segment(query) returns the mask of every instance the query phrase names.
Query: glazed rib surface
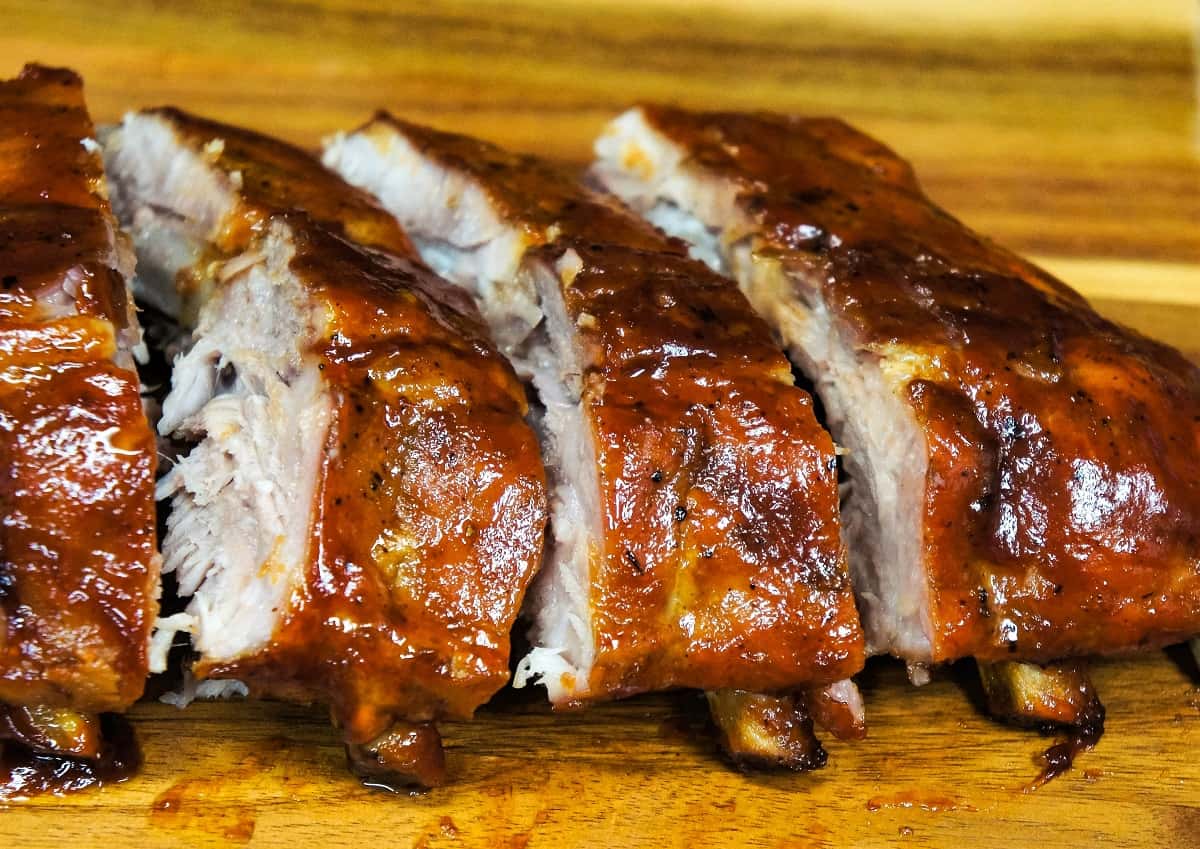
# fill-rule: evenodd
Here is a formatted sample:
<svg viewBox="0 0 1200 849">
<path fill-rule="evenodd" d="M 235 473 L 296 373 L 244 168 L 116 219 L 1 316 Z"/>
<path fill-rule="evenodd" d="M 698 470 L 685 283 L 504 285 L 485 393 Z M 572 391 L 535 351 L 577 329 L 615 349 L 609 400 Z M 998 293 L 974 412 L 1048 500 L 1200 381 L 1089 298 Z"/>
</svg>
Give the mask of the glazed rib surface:
<svg viewBox="0 0 1200 849">
<path fill-rule="evenodd" d="M 159 576 L 154 507 L 155 439 L 142 407 L 133 356 L 141 337 L 126 283 L 133 259 L 111 213 L 80 78 L 70 71 L 30 65 L 18 78 L 0 83 L 0 703 L 68 707 L 85 712 L 123 710 L 141 695 L 147 674 L 150 631 L 158 610 Z"/>
<path fill-rule="evenodd" d="M 918 662 L 959 658 L 1050 660 L 1056 657 L 1137 649 L 1179 641 L 1200 630 L 1200 372 L 1179 353 L 1103 319 L 1073 290 L 1036 267 L 977 235 L 928 200 L 907 164 L 884 146 L 837 120 L 697 112 L 644 106 L 615 120 L 598 144 L 597 177 L 665 228 L 690 239 L 697 253 L 732 274 L 817 384 L 837 439 L 847 447 L 851 492 L 845 511 L 852 566 L 870 644 Z"/>
<path fill-rule="evenodd" d="M 306 152 L 256 134 L 167 109 L 132 114 L 104 140 L 119 212 L 129 224 L 144 265 L 138 293 L 173 313 L 191 332 L 190 348 L 177 362 L 160 429 L 196 443 L 160 486 L 174 505 L 164 555 L 192 600 L 184 617 L 163 626 L 190 631 L 200 677 L 242 680 L 254 694 L 330 703 L 350 743 L 367 744 L 395 721 L 417 722 L 469 715 L 508 680 L 509 631 L 539 560 L 545 515 L 544 475 L 533 434 L 523 420 L 525 397 L 508 364 L 493 350 L 471 302 L 420 263 L 395 221 L 365 195 L 337 179 Z"/>
<path fill-rule="evenodd" d="M 352 182 L 367 187 L 398 217 L 429 263 L 476 294 L 499 342 L 539 397 L 537 419 L 552 485 L 552 550 L 529 604 L 534 648 L 522 663 L 517 679 L 539 676 L 556 704 L 679 686 L 774 691 L 824 685 L 856 673 L 862 662 L 862 640 L 840 543 L 833 445 L 815 420 L 809 396 L 794 386 L 788 363 L 735 287 L 685 255 L 684 248 L 544 161 L 381 115 L 358 132 L 332 141 L 324 161 Z"/>
</svg>

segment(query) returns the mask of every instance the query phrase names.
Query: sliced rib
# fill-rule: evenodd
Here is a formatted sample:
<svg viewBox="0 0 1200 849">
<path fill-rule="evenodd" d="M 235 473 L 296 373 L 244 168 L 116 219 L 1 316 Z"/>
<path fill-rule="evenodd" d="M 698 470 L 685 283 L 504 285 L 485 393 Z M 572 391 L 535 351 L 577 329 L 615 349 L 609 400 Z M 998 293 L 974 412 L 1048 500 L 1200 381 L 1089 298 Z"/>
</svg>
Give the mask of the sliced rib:
<svg viewBox="0 0 1200 849">
<path fill-rule="evenodd" d="M 0 373 L 0 704 L 0 739 L 15 738 L 34 750 L 94 758 L 101 753 L 97 711 L 123 711 L 141 695 L 147 674 L 150 631 L 156 615 L 160 580 L 153 495 L 156 454 L 154 435 L 143 410 L 134 358 L 142 340 L 126 282 L 134 260 L 111 212 L 80 78 L 71 71 L 30 65 L 16 79 L 0 82 Z"/>
<path fill-rule="evenodd" d="M 788 363 L 734 286 L 687 257 L 681 246 L 541 160 L 508 154 L 485 143 L 381 116 L 366 127 L 330 142 L 324 161 L 350 181 L 371 190 L 400 220 L 429 263 L 476 295 L 500 345 L 538 397 L 537 423 L 552 485 L 552 548 L 528 608 L 533 649 L 520 663 L 517 685 L 538 678 L 558 705 L 675 687 L 785 692 L 839 682 L 861 668 L 862 642 L 839 537 L 835 461 L 829 436 L 817 425 L 808 395 L 794 386 Z"/>
<path fill-rule="evenodd" d="M 616 119 L 597 143 L 596 177 L 661 227 L 690 241 L 694 254 L 732 275 L 817 386 L 835 436 L 846 448 L 850 495 L 843 506 L 852 570 L 870 648 L 905 658 L 917 679 L 932 664 L 972 655 L 985 663 L 1015 661 L 1046 663 L 1062 657 L 1131 650 L 1181 641 L 1200 629 L 1200 372 L 1175 351 L 1101 319 L 1077 293 L 1039 269 L 971 232 L 924 197 L 908 165 L 885 147 L 837 120 L 690 112 L 643 106 Z M 989 676 L 996 685 L 1039 679 L 1048 687 L 1090 688 L 1084 675 L 1052 668 Z"/>
<path fill-rule="evenodd" d="M 163 649 L 176 629 L 190 632 L 198 678 L 241 680 L 254 694 L 330 704 L 358 766 L 396 752 L 393 769 L 424 785 L 440 781 L 440 744 L 432 720 L 468 716 L 508 679 L 509 631 L 540 558 L 546 511 L 543 469 L 525 416 L 524 392 L 506 362 L 492 348 L 470 300 L 423 267 L 393 219 L 362 194 L 323 169 L 315 157 L 269 138 L 167 109 L 132 114 L 104 140 L 117 209 L 131 228 L 141 262 L 138 293 L 191 329 L 190 348 L 176 361 L 159 431 L 196 444 L 160 482 L 160 495 L 172 501 L 163 556 L 189 603 L 186 612 L 161 623 L 158 638 Z M 416 735 L 417 748 L 385 744 Z M 422 766 L 410 763 L 412 751 L 427 753 Z"/>
</svg>

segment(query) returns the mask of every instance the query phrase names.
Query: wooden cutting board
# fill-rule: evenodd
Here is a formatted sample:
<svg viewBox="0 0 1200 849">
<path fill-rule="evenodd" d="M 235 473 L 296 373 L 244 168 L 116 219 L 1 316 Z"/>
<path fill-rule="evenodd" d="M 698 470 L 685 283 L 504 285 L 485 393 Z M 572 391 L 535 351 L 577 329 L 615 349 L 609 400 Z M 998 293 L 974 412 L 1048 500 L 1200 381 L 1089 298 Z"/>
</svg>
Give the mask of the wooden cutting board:
<svg viewBox="0 0 1200 849">
<path fill-rule="evenodd" d="M 0 75 L 10 76 L 27 60 L 73 65 L 85 74 L 97 119 L 112 120 L 128 107 L 170 103 L 314 144 L 322 135 L 361 122 L 379 105 L 411 117 L 574 162 L 586 161 L 590 140 L 605 120 L 635 98 L 840 115 L 880 136 L 913 161 L 931 193 L 970 224 L 1035 258 L 1095 299 L 1103 312 L 1200 356 L 1200 162 L 1197 158 L 1192 0 L 967 2 L 766 0 L 393 3 L 376 0 L 172 3 L 143 0 L 0 1 Z M 924 689 L 910 689 L 896 663 L 875 660 L 861 678 L 872 730 L 865 743 L 829 744 L 830 766 L 816 774 L 743 776 L 725 768 L 708 738 L 695 696 L 653 696 L 562 716 L 508 692 L 472 722 L 447 726 L 451 785 L 422 797 L 393 797 L 366 790 L 345 772 L 341 750 L 321 711 L 276 704 L 198 704 L 185 711 L 147 701 L 131 713 L 146 755 L 143 774 L 126 784 L 68 798 L 45 797 L 0 808 L 0 847 L 252 845 L 354 847 L 765 847 L 918 846 L 949 847 L 1200 846 L 1200 675 L 1185 652 L 1099 663 L 1094 676 L 1109 714 L 1108 733 L 1071 773 L 1028 793 L 1048 739 L 997 725 L 981 715 L 969 666 L 948 671 Z"/>
</svg>

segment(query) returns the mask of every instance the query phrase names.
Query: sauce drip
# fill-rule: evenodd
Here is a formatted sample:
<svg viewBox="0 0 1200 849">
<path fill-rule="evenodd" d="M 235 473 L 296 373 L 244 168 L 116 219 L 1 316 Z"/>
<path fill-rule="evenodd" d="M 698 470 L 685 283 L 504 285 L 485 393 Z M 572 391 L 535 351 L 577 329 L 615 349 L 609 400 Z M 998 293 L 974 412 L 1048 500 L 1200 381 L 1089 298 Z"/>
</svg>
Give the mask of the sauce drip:
<svg viewBox="0 0 1200 849">
<path fill-rule="evenodd" d="M 155 798 L 150 810 L 150 821 L 155 827 L 180 831 L 197 830 L 236 843 L 248 843 L 253 836 L 257 825 L 254 809 L 244 805 L 228 804 L 213 805 L 213 800 L 227 783 L 228 775 L 218 779 L 189 779 L 178 782 Z M 254 771 L 258 764 L 252 760 L 249 770 Z"/>
<path fill-rule="evenodd" d="M 1097 703 L 1097 709 L 1090 712 L 1075 726 L 1070 728 L 1066 739 L 1056 742 L 1037 758 L 1043 768 L 1037 778 L 1025 789 L 1026 793 L 1033 792 L 1039 789 L 1050 781 L 1070 770 L 1076 757 L 1081 753 L 1092 750 L 1103 735 L 1105 714 L 1102 706 Z"/>
<path fill-rule="evenodd" d="M 124 717 L 114 714 L 103 714 L 101 718 L 102 741 L 99 757 L 95 760 L 39 753 L 16 741 L 8 740 L 0 742 L 0 801 L 29 798 L 46 794 L 61 795 L 126 781 L 138 772 L 142 763 L 142 754 L 132 727 Z"/>
</svg>

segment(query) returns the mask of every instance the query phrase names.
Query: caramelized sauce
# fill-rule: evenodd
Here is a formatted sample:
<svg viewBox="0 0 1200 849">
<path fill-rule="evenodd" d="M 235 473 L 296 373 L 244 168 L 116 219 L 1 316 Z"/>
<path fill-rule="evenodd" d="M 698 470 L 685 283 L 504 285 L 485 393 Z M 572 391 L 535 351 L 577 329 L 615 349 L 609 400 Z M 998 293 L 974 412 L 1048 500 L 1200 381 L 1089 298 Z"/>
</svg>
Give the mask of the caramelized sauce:
<svg viewBox="0 0 1200 849">
<path fill-rule="evenodd" d="M 40 753 L 14 740 L 0 740 L 0 802 L 44 795 L 65 795 L 96 787 L 121 783 L 133 777 L 141 767 L 142 755 L 131 725 L 122 716 L 104 713 L 100 719 L 102 739 L 99 755 L 95 760 Z"/>
<path fill-rule="evenodd" d="M 278 239 L 293 248 L 286 268 L 271 266 L 271 275 L 291 274 L 320 322 L 304 365 L 315 367 L 332 403 L 332 421 L 320 459 L 308 559 L 267 646 L 233 660 L 200 657 L 197 675 L 243 679 L 255 695 L 328 704 L 353 753 L 385 732 L 395 719 L 426 723 L 449 716 L 467 718 L 508 679 L 509 635 L 529 582 L 540 562 L 546 516 L 545 476 L 535 437 L 525 420 L 526 396 L 510 367 L 491 346 L 470 299 L 422 266 L 396 221 L 365 194 L 343 182 L 305 151 L 268 137 L 168 109 L 153 110 L 146 119 L 162 121 L 179 146 L 202 156 L 215 176 L 227 182 L 236 202 L 212 248 L 221 259 L 262 248 L 267 239 Z M 425 744 L 437 735 L 420 735 L 421 777 L 438 775 Z M 217 277 L 194 291 L 210 299 L 234 282 Z"/>
<path fill-rule="evenodd" d="M 1062 657 L 1178 643 L 1200 630 L 1200 370 L 1176 351 L 1104 319 L 1064 283 L 965 227 L 926 198 L 908 164 L 883 145 L 839 121 L 758 114 L 702 113 L 649 106 L 646 120 L 685 151 L 685 168 L 697 181 L 726 189 L 738 212 L 715 224 L 731 239 L 749 238 L 760 270 L 781 270 L 803 299 L 823 301 L 848 346 L 877 358 L 896 398 L 908 406 L 926 439 L 928 462 L 922 535 L 932 661 L 960 658 L 1051 660 Z"/>
<path fill-rule="evenodd" d="M 1068 729 L 1065 738 L 1053 744 L 1036 759 L 1042 764 L 1042 770 L 1032 783 L 1025 788 L 1026 793 L 1033 792 L 1039 789 L 1050 781 L 1069 771 L 1078 755 L 1094 748 L 1104 733 L 1105 712 L 1097 700 L 1093 709 L 1074 726 Z"/>
<path fill-rule="evenodd" d="M 220 779 L 188 779 L 175 784 L 157 796 L 151 806 L 150 821 L 155 827 L 175 831 L 195 830 L 221 837 L 235 843 L 248 843 L 255 832 L 256 819 L 253 809 L 247 805 L 216 802 L 212 799 L 225 783 Z"/>
<path fill-rule="evenodd" d="M 582 402 L 595 442 L 604 533 L 591 567 L 592 626 L 597 652 L 591 679 L 570 684 L 578 701 L 676 687 L 778 691 L 850 677 L 863 665 L 864 646 L 839 534 L 836 468 L 832 441 L 815 419 L 811 397 L 794 386 L 789 365 L 766 327 L 733 284 L 687 257 L 684 247 L 605 199 L 584 189 L 576 178 L 534 157 L 516 155 L 471 138 L 430 130 L 382 115 L 361 132 L 382 142 L 399 132 L 423 154 L 477 181 L 505 222 L 525 232 L 526 261 L 556 272 L 582 356 Z"/>
<path fill-rule="evenodd" d="M 804 696 L 771 696 L 735 690 L 717 690 L 706 694 L 725 754 L 740 769 L 784 768 L 799 771 L 815 770 L 825 766 L 827 754 L 814 735 L 813 722 Z"/>
<path fill-rule="evenodd" d="M 277 213 L 305 213 L 316 225 L 347 237 L 356 243 L 402 257 L 415 258 L 417 253 L 395 219 L 380 208 L 368 195 L 354 189 L 320 165 L 310 153 L 285 142 L 246 129 L 216 122 L 169 107 L 147 111 L 168 121 L 188 146 L 200 152 L 225 174 L 240 173 L 239 208 L 226 222 L 216 248 L 227 255 L 242 251 L 264 228 L 262 223 Z"/>
<path fill-rule="evenodd" d="M 141 695 L 147 674 L 146 648 L 157 609 L 158 571 L 154 509 L 155 440 L 144 413 L 129 348 L 132 304 L 128 300 L 99 158 L 87 144 L 95 132 L 83 102 L 82 81 L 71 71 L 28 66 L 17 80 L 0 82 L 0 286 L 0 584 L 0 702 L 28 706 L 50 705 L 93 713 L 122 710 Z M 63 780 L 85 782 L 96 769 L 64 761 Z M 43 763 L 33 774 L 47 773 Z"/>
<path fill-rule="evenodd" d="M 346 750 L 349 767 L 362 781 L 365 786 L 393 793 L 440 786 L 445 782 L 445 758 L 440 736 L 436 728 L 430 723 L 417 724 L 398 722 L 380 737 L 364 745 L 347 745 Z"/>
</svg>

